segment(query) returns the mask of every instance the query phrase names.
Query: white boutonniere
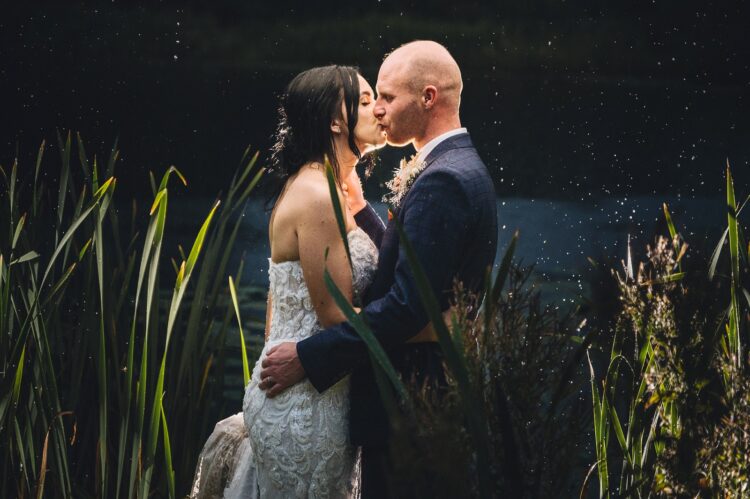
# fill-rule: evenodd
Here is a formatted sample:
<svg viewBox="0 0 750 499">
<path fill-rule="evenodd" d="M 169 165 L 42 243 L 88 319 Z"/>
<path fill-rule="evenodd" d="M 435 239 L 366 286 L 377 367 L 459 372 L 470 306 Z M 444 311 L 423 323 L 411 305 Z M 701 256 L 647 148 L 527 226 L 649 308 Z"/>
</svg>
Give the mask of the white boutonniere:
<svg viewBox="0 0 750 499">
<path fill-rule="evenodd" d="M 399 168 L 394 171 L 394 177 L 385 184 L 391 190 L 383 197 L 383 201 L 397 208 L 399 207 L 401 202 L 405 197 L 409 190 L 425 167 L 425 162 L 420 160 L 414 155 L 407 161 L 405 157 L 400 161 Z"/>
</svg>

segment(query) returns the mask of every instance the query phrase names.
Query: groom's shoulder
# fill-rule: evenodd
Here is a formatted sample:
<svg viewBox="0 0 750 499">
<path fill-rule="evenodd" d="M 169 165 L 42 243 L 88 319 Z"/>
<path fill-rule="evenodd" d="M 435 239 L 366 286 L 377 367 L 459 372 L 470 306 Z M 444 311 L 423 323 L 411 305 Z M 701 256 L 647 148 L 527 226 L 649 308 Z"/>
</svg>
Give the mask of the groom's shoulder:
<svg viewBox="0 0 750 499">
<path fill-rule="evenodd" d="M 472 145 L 467 147 L 454 148 L 443 151 L 441 155 L 435 159 L 433 164 L 436 170 L 446 170 L 444 171 L 460 174 L 466 171 L 474 171 L 481 172 L 482 170 L 486 171 L 486 166 L 476 150 Z"/>
<path fill-rule="evenodd" d="M 442 152 L 426 170 L 422 176 L 427 177 L 441 177 L 446 181 L 457 184 L 461 189 L 470 193 L 480 190 L 494 189 L 490 174 L 486 166 L 476 150 L 473 146 L 454 148 Z"/>
</svg>

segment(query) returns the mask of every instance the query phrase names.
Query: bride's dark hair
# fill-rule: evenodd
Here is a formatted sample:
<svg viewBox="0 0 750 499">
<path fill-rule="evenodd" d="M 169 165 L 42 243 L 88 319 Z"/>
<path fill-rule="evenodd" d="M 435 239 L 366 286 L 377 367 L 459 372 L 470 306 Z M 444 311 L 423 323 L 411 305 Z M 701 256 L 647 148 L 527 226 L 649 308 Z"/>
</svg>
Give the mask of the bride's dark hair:
<svg viewBox="0 0 750 499">
<path fill-rule="evenodd" d="M 361 153 L 355 143 L 354 130 L 358 120 L 359 86 L 358 71 L 355 67 L 331 65 L 309 69 L 297 75 L 288 85 L 280 100 L 279 117 L 272 153 L 270 171 L 276 174 L 279 184 L 271 200 L 277 197 L 287 179 L 299 171 L 303 165 L 313 161 L 322 163 L 327 157 L 332 166 L 336 180 L 340 183 L 340 166 L 337 161 L 331 122 L 335 119 L 343 119 L 341 108 L 343 102 L 347 114 L 346 119 L 349 133 L 348 146 L 357 158 L 361 158 Z"/>
</svg>

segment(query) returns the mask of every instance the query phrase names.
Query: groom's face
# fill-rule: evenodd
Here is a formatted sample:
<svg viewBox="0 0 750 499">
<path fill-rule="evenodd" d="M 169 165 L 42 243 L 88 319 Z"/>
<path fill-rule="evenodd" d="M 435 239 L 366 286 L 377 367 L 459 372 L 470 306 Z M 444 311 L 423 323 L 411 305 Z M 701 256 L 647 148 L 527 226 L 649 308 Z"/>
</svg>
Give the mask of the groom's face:
<svg viewBox="0 0 750 499">
<path fill-rule="evenodd" d="M 424 122 L 422 110 L 419 104 L 419 96 L 409 84 L 409 79 L 404 65 L 389 64 L 387 59 L 381 67 L 376 85 L 377 97 L 374 109 L 375 116 L 385 132 L 389 144 L 396 146 L 402 146 L 410 143 L 422 133 Z"/>
</svg>

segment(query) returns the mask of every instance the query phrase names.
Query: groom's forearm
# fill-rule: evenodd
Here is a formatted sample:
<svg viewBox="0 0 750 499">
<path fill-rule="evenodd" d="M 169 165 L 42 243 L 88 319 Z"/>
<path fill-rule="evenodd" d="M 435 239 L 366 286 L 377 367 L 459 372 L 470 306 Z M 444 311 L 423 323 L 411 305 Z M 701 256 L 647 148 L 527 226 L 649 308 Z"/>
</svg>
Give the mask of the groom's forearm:
<svg viewBox="0 0 750 499">
<path fill-rule="evenodd" d="M 361 341 L 353 327 L 348 323 L 341 323 L 297 343 L 297 354 L 308 379 L 318 392 L 323 392 L 351 372 L 356 365 L 366 358 L 367 352 L 365 344 Z"/>
<path fill-rule="evenodd" d="M 321 393 L 368 360 L 368 348 L 352 325 L 346 322 L 331 327 L 297 343 L 297 353 L 306 375 L 311 384 Z M 382 346 L 387 349 L 403 343 L 416 334 L 429 323 L 426 314 L 422 311 L 417 296 L 409 300 L 395 299 L 391 292 L 387 296 L 368 305 L 363 311 L 365 321 L 374 335 Z"/>
<path fill-rule="evenodd" d="M 385 226 L 380 218 L 370 204 L 368 202 L 364 208 L 355 214 L 354 217 L 356 224 L 366 232 L 375 245 L 380 247 L 385 230 Z"/>
</svg>

